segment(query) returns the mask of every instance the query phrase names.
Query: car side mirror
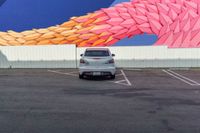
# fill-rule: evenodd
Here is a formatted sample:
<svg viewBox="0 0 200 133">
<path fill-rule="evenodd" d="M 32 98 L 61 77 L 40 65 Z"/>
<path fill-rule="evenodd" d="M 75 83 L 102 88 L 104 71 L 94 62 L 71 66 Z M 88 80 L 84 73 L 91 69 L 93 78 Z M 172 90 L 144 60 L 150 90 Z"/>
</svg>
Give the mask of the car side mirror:
<svg viewBox="0 0 200 133">
<path fill-rule="evenodd" d="M 115 57 L 115 54 L 112 54 L 112 57 Z"/>
<path fill-rule="evenodd" d="M 83 55 L 84 54 L 79 55 L 82 57 Z"/>
</svg>

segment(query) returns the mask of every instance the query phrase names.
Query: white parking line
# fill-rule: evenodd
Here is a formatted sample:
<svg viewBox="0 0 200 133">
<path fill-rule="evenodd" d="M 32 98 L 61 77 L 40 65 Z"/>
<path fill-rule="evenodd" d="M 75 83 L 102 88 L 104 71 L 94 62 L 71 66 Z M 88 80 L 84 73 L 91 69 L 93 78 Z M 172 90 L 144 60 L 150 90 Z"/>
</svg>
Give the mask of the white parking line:
<svg viewBox="0 0 200 133">
<path fill-rule="evenodd" d="M 121 80 L 119 81 L 113 82 L 116 84 L 124 85 L 127 86 L 131 86 L 127 84 L 126 81 L 127 80 Z"/>
<path fill-rule="evenodd" d="M 120 70 L 121 74 L 115 75 L 118 76 L 122 76 L 123 78 L 123 79 L 116 81 L 109 81 L 107 82 L 112 82 L 113 83 L 122 85 L 127 86 L 132 86 L 131 82 L 129 80 L 123 70 Z"/>
<path fill-rule="evenodd" d="M 122 76 L 124 79 L 116 81 L 107 81 L 110 82 L 117 84 L 128 86 L 132 86 L 131 82 L 129 80 L 123 70 L 120 70 L 121 74 L 117 74 L 116 76 Z M 48 72 L 54 73 L 58 74 L 71 76 L 78 77 L 78 74 L 74 74 L 78 72 L 73 71 L 75 72 L 70 72 L 66 73 L 58 71 L 52 70 L 48 70 Z"/>
<path fill-rule="evenodd" d="M 65 73 L 57 71 L 52 70 L 48 70 L 48 72 L 59 74 L 72 76 L 77 77 L 78 77 L 77 74 L 67 73 Z"/>
<path fill-rule="evenodd" d="M 181 77 L 182 78 L 194 83 L 195 84 L 196 84 L 200 85 L 200 83 L 197 82 L 193 80 L 183 76 L 171 70 L 167 70 L 170 72 L 176 75 Z"/>
<path fill-rule="evenodd" d="M 129 80 L 123 70 L 121 70 L 121 72 L 129 86 L 132 86 L 131 82 Z"/>
<path fill-rule="evenodd" d="M 78 71 L 73 71 L 71 72 L 67 72 L 70 74 L 78 74 Z"/>
<path fill-rule="evenodd" d="M 163 72 L 167 73 L 167 74 L 176 78 L 187 84 L 191 85 L 192 86 L 200 86 L 200 83 L 197 82 L 193 80 L 179 74 L 171 70 L 163 70 Z"/>
</svg>

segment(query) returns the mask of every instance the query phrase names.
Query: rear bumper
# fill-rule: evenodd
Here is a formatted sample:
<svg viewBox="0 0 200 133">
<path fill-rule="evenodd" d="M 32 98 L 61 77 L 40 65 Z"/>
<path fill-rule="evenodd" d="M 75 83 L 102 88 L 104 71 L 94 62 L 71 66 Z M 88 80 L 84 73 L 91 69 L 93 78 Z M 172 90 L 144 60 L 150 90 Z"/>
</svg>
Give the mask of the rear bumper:
<svg viewBox="0 0 200 133">
<path fill-rule="evenodd" d="M 100 72 L 101 73 L 100 76 L 103 76 L 106 75 L 104 76 L 109 75 L 115 75 L 116 71 L 116 67 L 112 66 L 114 67 L 98 67 L 100 68 L 96 67 L 88 67 L 82 66 L 84 67 L 79 67 L 79 74 L 82 75 L 82 74 L 87 75 L 91 75 L 92 76 L 94 72 Z"/>
</svg>

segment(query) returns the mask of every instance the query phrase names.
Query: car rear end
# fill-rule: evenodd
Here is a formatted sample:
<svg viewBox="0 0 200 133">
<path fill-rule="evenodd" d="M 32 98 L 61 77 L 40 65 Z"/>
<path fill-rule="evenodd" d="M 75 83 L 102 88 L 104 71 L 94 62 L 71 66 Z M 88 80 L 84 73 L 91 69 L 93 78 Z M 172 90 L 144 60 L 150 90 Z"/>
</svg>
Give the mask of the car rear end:
<svg viewBox="0 0 200 133">
<path fill-rule="evenodd" d="M 114 58 L 113 60 L 113 56 L 110 52 L 109 49 L 91 48 L 90 49 L 86 49 L 85 53 L 83 54 L 81 59 L 80 60 L 79 71 L 79 75 L 81 79 L 84 75 L 89 76 L 111 76 L 113 79 L 115 76 L 116 68 Z"/>
</svg>

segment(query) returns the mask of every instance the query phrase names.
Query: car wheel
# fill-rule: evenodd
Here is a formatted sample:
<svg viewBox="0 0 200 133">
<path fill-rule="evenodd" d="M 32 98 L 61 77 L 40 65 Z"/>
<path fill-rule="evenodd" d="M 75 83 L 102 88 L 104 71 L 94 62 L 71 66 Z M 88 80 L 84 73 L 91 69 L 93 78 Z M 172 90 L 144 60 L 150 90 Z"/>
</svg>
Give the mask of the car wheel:
<svg viewBox="0 0 200 133">
<path fill-rule="evenodd" d="M 111 75 L 111 79 L 115 79 L 115 75 Z"/>
<path fill-rule="evenodd" d="M 83 74 L 81 74 L 83 75 L 79 74 L 79 79 L 83 79 L 84 78 Z"/>
</svg>

